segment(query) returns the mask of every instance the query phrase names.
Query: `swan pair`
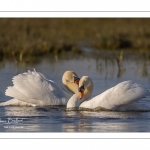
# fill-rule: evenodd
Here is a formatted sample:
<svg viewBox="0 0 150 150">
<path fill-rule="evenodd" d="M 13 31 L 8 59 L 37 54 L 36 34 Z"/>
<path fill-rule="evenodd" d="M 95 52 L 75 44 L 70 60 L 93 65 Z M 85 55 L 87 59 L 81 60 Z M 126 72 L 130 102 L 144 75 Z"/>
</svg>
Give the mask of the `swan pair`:
<svg viewBox="0 0 150 150">
<path fill-rule="evenodd" d="M 67 105 L 67 110 L 83 110 L 87 109 L 94 110 L 115 110 L 120 111 L 133 110 L 137 110 L 141 108 L 135 102 L 141 99 L 150 93 L 140 85 L 131 81 L 126 81 L 122 82 L 111 88 L 107 90 L 101 94 L 91 99 L 90 98 L 92 94 L 94 86 L 91 78 L 87 76 L 83 76 L 80 80 L 76 73 L 72 71 L 67 71 L 63 74 L 62 81 L 63 85 L 65 86 L 67 90 L 74 94 L 72 95 L 58 85 L 53 81 L 49 80 L 42 74 L 35 71 L 30 71 L 18 75 L 13 78 L 13 82 L 14 86 L 7 87 L 5 94 L 9 96 L 14 98 L 6 102 L 0 103 L 0 106 L 14 105 L 25 106 L 37 106 L 60 105 Z"/>
</svg>

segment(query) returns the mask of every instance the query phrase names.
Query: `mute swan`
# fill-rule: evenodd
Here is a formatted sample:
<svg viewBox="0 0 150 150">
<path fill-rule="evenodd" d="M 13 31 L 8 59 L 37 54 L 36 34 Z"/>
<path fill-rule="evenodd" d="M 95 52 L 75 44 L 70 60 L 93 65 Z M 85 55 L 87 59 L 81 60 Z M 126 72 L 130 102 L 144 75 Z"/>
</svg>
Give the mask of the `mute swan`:
<svg viewBox="0 0 150 150">
<path fill-rule="evenodd" d="M 131 81 L 126 81 L 122 82 L 111 88 L 107 90 L 101 94 L 91 99 L 89 99 L 92 93 L 93 89 L 93 83 L 91 78 L 87 76 L 84 76 L 80 79 L 79 84 L 79 92 L 73 95 L 69 100 L 67 104 L 67 110 L 77 110 L 75 109 L 83 110 L 87 109 L 94 110 L 107 110 L 126 111 L 136 110 L 135 111 L 142 109 L 142 110 L 147 108 L 142 108 L 137 105 L 137 103 L 133 103 L 141 99 L 148 94 L 149 94 L 147 90 L 145 89 L 140 85 Z"/>
<path fill-rule="evenodd" d="M 66 105 L 71 95 L 54 82 L 54 81 L 46 79 L 46 77 L 42 74 L 38 72 L 29 70 L 28 72 L 23 73 L 16 76 L 14 76 L 12 80 L 14 85 L 7 88 L 5 92 L 5 96 L 6 95 L 14 98 L 10 100 L 2 103 L 0 103 L 0 106 L 14 105 L 17 106 L 39 106 L 58 105 Z M 72 71 L 67 71 L 63 74 L 62 81 L 64 85 L 70 92 L 75 93 L 78 91 L 78 86 L 77 86 L 79 79 L 77 75 L 77 74 Z"/>
</svg>

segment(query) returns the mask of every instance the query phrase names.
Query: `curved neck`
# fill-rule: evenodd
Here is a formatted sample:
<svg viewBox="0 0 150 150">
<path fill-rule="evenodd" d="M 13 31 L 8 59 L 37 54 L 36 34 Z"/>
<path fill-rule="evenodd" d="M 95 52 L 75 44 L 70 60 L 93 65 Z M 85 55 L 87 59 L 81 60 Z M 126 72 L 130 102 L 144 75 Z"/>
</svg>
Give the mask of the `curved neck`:
<svg viewBox="0 0 150 150">
<path fill-rule="evenodd" d="M 67 110 L 74 110 L 74 109 L 79 107 L 80 105 L 84 100 L 85 99 L 80 99 L 79 97 L 80 93 L 79 92 L 75 94 L 69 99 L 69 100 L 67 104 Z"/>
<path fill-rule="evenodd" d="M 71 82 L 65 83 L 67 82 L 64 83 L 63 81 L 63 84 L 67 90 L 69 90 L 72 94 L 73 92 L 73 94 L 78 92 L 78 88 L 77 84 Z"/>
<path fill-rule="evenodd" d="M 90 78 L 90 82 L 89 80 L 90 84 L 91 85 L 87 87 L 84 92 L 84 97 L 83 98 L 84 100 L 88 100 L 91 96 L 93 91 L 94 85 L 93 86 L 93 82 Z"/>
<path fill-rule="evenodd" d="M 73 108 L 78 108 L 81 104 L 83 102 L 86 100 L 88 100 L 92 94 L 94 85 L 93 84 L 92 80 L 90 79 L 89 83 L 90 83 L 88 87 L 85 89 L 83 98 L 81 100 L 79 97 L 80 93 L 78 92 L 72 96 L 69 100 L 67 104 L 67 110 L 71 110 L 70 109 L 72 110 L 72 108 L 75 109 Z"/>
</svg>

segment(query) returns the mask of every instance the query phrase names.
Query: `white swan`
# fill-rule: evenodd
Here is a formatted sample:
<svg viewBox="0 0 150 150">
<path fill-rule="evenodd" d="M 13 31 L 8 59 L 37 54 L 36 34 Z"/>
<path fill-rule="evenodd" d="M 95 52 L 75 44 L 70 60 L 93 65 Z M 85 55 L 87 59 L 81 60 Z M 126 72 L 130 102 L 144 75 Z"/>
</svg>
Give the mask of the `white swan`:
<svg viewBox="0 0 150 150">
<path fill-rule="evenodd" d="M 69 99 L 72 95 L 67 92 L 58 85 L 53 81 L 46 79 L 46 77 L 42 74 L 38 72 L 29 70 L 28 72 L 23 73 L 16 76 L 14 76 L 12 80 L 14 85 L 7 88 L 5 92 L 5 96 L 6 95 L 14 98 L 10 100 L 2 103 L 0 103 L 0 106 L 14 105 L 17 106 L 39 106 L 58 105 L 66 105 Z M 75 93 L 78 91 L 78 86 L 77 86 L 79 79 L 77 75 L 77 74 L 72 71 L 67 71 L 63 74 L 62 81 L 64 85 L 70 92 Z"/>
<path fill-rule="evenodd" d="M 148 94 L 149 95 L 150 95 L 149 92 L 140 85 L 131 81 L 126 81 L 122 82 L 111 88 L 107 90 L 101 94 L 91 99 L 89 99 L 92 93 L 93 89 L 93 83 L 91 78 L 87 76 L 84 76 L 80 79 L 79 84 L 79 92 L 73 95 L 69 100 L 67 104 L 67 110 L 72 110 L 76 109 L 83 110 L 87 109 L 98 110 L 114 110 L 119 111 L 138 110 L 143 109 L 143 106 L 142 108 L 138 106 L 135 102 L 141 99 Z"/>
</svg>

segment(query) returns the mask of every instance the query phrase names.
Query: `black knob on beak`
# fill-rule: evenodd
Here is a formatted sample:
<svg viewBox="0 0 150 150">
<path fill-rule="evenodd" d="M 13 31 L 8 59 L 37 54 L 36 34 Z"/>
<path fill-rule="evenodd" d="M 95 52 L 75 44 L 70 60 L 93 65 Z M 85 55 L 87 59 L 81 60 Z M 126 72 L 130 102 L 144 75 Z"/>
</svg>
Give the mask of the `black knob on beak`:
<svg viewBox="0 0 150 150">
<path fill-rule="evenodd" d="M 83 89 L 84 91 L 84 85 L 83 85 L 77 89 L 79 90 L 77 91 L 82 92 Z"/>
<path fill-rule="evenodd" d="M 74 77 L 74 81 L 77 81 L 75 80 L 79 81 L 81 79 L 75 76 Z"/>
</svg>

